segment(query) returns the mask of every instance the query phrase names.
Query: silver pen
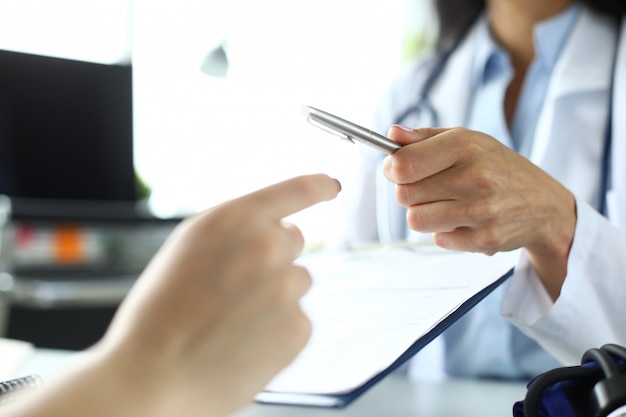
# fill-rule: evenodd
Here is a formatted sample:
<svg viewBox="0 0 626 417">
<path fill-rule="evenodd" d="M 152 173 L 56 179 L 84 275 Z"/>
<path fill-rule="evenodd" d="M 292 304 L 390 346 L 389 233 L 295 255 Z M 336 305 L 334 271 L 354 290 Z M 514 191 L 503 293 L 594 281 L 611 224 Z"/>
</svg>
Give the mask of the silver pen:
<svg viewBox="0 0 626 417">
<path fill-rule="evenodd" d="M 402 146 L 388 138 L 370 130 L 324 111 L 308 106 L 303 106 L 303 112 L 309 123 L 321 129 L 338 136 L 353 143 L 358 142 L 382 151 L 388 154 L 392 154 Z"/>
</svg>

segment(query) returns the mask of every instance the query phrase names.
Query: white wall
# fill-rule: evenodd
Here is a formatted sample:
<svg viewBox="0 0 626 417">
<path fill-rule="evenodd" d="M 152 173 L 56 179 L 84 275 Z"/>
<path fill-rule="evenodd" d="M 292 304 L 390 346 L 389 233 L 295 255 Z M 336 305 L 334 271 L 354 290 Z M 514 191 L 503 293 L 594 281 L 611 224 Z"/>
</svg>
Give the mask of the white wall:
<svg viewBox="0 0 626 417">
<path fill-rule="evenodd" d="M 372 1 L 338 0 L 230 0 L 218 1 L 182 0 L 175 3 L 163 0 L 136 0 L 134 46 L 137 166 L 144 177 L 154 188 L 153 207 L 164 214 L 195 211 L 291 176 L 322 171 L 338 178 L 348 187 L 358 159 L 357 149 L 307 124 L 300 111 L 303 104 L 314 105 L 366 125 L 370 124 L 373 109 L 401 62 L 404 0 Z M 340 226 L 339 201 L 319 206 L 293 218 L 310 241 L 331 240 Z M 230 73 L 226 79 L 211 78 L 199 70 L 206 53 L 222 39 L 226 39 L 231 65 Z"/>
<path fill-rule="evenodd" d="M 132 29 L 132 4 L 130 0 L 0 0 L 0 49 L 10 50 L 104 63 L 128 62 L 131 54 L 130 50 Z"/>
</svg>

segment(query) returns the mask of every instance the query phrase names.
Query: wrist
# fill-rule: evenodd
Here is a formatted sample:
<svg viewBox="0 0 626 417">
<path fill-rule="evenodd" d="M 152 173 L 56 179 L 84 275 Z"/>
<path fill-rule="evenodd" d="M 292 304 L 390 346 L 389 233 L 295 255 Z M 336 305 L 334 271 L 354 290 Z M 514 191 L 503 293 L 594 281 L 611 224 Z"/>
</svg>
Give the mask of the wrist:
<svg viewBox="0 0 626 417">
<path fill-rule="evenodd" d="M 84 395 L 92 397 L 88 402 L 94 410 L 97 403 L 100 410 L 106 410 L 106 412 L 89 415 L 106 417 L 165 416 L 176 415 L 182 410 L 177 410 L 177 406 L 172 403 L 172 387 L 177 385 L 175 372 L 170 371 L 174 367 L 162 358 L 158 358 L 149 350 L 140 350 L 125 345 L 111 349 L 104 347 L 96 346 L 87 353 L 92 357 L 81 367 L 81 371 L 84 376 L 83 382 L 86 386 Z"/>
<path fill-rule="evenodd" d="M 107 385 L 95 398 L 94 403 L 101 401 L 104 407 L 108 407 L 110 398 L 117 398 L 116 404 L 109 408 L 110 413 L 96 416 L 134 417 L 139 416 L 166 417 L 175 415 L 196 416 L 223 416 L 231 414 L 235 408 L 227 395 L 219 396 L 220 386 L 207 384 L 206 376 L 200 368 L 191 371 L 180 359 L 181 352 L 176 349 L 171 350 L 153 346 L 149 347 L 142 343 L 135 344 L 127 340 L 119 346 L 96 347 L 95 354 L 99 356 L 87 373 L 97 376 L 100 372 L 104 376 L 103 380 Z M 89 392 L 97 392 L 92 388 Z M 189 375 L 196 372 L 196 376 Z"/>
<path fill-rule="evenodd" d="M 129 363 L 120 355 L 100 349 L 97 346 L 81 354 L 81 360 L 74 369 L 64 380 L 60 385 L 65 387 L 65 391 L 72 394 L 68 397 L 73 403 L 69 405 L 88 412 L 83 414 L 95 417 L 128 417 L 140 415 L 157 415 L 158 408 L 152 409 L 156 404 L 154 392 L 156 388 L 154 381 L 150 381 L 147 374 L 140 375 L 142 367 L 137 363 Z M 70 415 L 79 415 L 72 412 Z"/>
<path fill-rule="evenodd" d="M 568 259 L 573 242 L 577 219 L 575 198 L 568 190 L 564 199 L 565 203 L 558 205 L 554 216 L 549 217 L 540 230 L 540 238 L 537 244 L 525 247 L 529 259 L 539 278 L 553 301 L 558 298 L 567 273 Z"/>
</svg>

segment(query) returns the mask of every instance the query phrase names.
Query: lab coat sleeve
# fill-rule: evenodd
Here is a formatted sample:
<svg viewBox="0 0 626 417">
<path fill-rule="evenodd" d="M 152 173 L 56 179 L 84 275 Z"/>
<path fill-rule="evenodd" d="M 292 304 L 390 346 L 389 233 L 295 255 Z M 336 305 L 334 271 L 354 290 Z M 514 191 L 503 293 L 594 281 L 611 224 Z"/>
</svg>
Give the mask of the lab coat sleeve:
<svg viewBox="0 0 626 417">
<path fill-rule="evenodd" d="M 527 260 L 522 258 L 502 301 L 501 312 L 523 331 L 566 365 L 578 364 L 584 352 L 588 349 L 610 343 L 626 345 L 626 331 L 624 325 L 626 314 L 626 236 L 606 219 L 584 202 L 577 201 L 578 220 L 568 263 L 568 272 L 558 299 L 553 303 Z"/>
</svg>

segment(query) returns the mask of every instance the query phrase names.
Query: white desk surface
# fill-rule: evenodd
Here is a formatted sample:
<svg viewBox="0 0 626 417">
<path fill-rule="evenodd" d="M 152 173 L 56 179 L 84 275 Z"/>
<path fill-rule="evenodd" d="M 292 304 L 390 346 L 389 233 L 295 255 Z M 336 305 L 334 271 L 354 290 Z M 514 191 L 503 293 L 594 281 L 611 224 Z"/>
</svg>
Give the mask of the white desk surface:
<svg viewBox="0 0 626 417">
<path fill-rule="evenodd" d="M 526 391 L 525 383 L 500 381 L 461 379 L 421 379 L 411 380 L 393 374 L 380 382 L 350 405 L 343 410 L 309 408 L 253 404 L 233 417 L 423 417 L 450 417 L 455 416 L 474 417 L 511 417 L 513 403 L 524 398 Z M 20 375 L 37 373 L 45 380 L 59 371 L 73 357 L 66 352 L 42 349 L 37 351 L 35 355 L 25 363 L 20 371 Z"/>
</svg>

